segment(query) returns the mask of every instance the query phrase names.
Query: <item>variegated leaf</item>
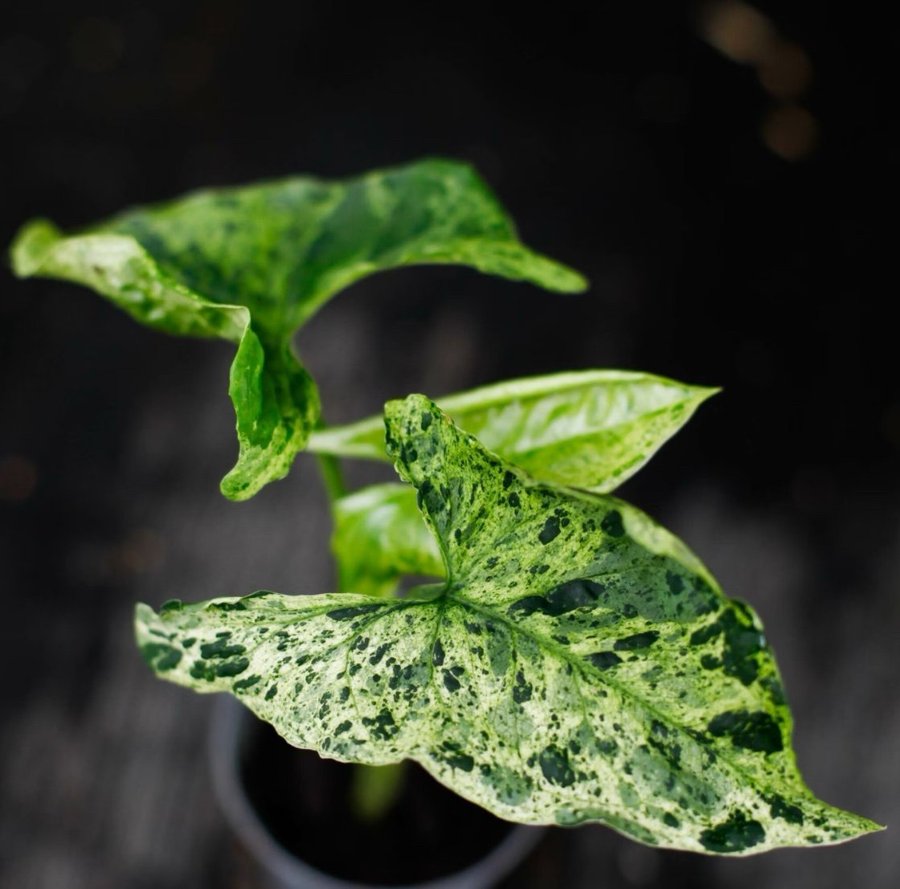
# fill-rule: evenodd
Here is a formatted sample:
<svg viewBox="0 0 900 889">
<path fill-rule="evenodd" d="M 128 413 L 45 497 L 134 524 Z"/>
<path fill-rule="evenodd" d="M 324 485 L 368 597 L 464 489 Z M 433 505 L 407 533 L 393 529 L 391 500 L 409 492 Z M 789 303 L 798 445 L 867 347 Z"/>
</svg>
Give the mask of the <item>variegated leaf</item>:
<svg viewBox="0 0 900 889">
<path fill-rule="evenodd" d="M 508 381 L 439 399 L 438 404 L 461 428 L 477 437 L 486 447 L 541 481 L 603 493 L 613 490 L 638 471 L 717 389 L 693 386 L 649 374 L 616 370 L 589 370 Z M 333 427 L 313 433 L 309 447 L 320 453 L 385 460 L 383 421 L 380 415 L 343 427 Z"/>
<path fill-rule="evenodd" d="M 201 691 L 231 691 L 293 744 L 342 760 L 377 764 L 416 758 L 442 782 L 503 817 L 527 823 L 573 824 L 598 820 L 644 843 L 720 854 L 746 854 L 782 846 L 840 842 L 878 828 L 873 822 L 822 803 L 803 785 L 790 748 L 791 721 L 774 661 L 752 609 L 724 597 L 706 570 L 680 542 L 636 509 L 613 497 L 583 494 L 535 483 L 478 444 L 421 395 L 387 405 L 387 442 L 400 474 L 417 488 L 420 506 L 440 545 L 449 580 L 436 595 L 397 600 L 342 594 L 292 598 L 270 593 L 197 605 L 170 604 L 158 615 L 140 605 L 136 630 L 144 655 L 159 675 Z"/>
<path fill-rule="evenodd" d="M 329 182 L 307 177 L 195 193 L 170 203 L 136 209 L 68 237 L 43 219 L 24 226 L 11 250 L 16 274 L 66 279 L 91 287 L 144 324 L 172 334 L 224 338 L 239 346 L 231 369 L 229 393 L 234 405 L 240 450 L 238 462 L 221 484 L 230 499 L 247 499 L 268 482 L 285 476 L 320 415 L 317 388 L 292 351 L 292 335 L 323 303 L 352 283 L 374 272 L 415 264 L 463 264 L 490 273 L 560 291 L 579 291 L 587 285 L 580 275 L 528 249 L 518 241 L 512 221 L 477 174 L 468 165 L 444 160 L 427 160 L 342 181 Z"/>
</svg>

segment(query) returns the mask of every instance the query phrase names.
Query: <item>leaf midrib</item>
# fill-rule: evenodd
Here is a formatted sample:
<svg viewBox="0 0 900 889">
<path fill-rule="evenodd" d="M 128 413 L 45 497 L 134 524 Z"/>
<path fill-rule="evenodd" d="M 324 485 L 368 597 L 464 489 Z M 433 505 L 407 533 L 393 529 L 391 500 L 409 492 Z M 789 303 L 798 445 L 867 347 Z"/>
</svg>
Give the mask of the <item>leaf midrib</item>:
<svg viewBox="0 0 900 889">
<path fill-rule="evenodd" d="M 584 674 L 587 678 L 595 679 L 634 701 L 649 712 L 677 730 L 682 735 L 688 737 L 693 745 L 698 743 L 688 729 L 673 719 L 671 715 L 663 712 L 626 686 L 611 680 L 600 671 L 578 656 L 572 654 L 556 642 L 533 630 L 526 628 L 487 606 L 481 605 L 463 596 L 447 591 L 445 598 L 484 617 L 500 622 L 512 633 L 519 633 Z M 750 774 L 729 756 L 717 748 L 715 752 L 717 759 L 722 761 L 734 772 L 761 793 L 782 793 L 768 784 L 762 784 L 756 776 Z M 808 798 L 808 790 L 803 797 Z"/>
<path fill-rule="evenodd" d="M 588 662 L 541 633 L 515 622 L 489 606 L 478 603 L 456 592 L 451 591 L 448 583 L 448 589 L 439 599 L 382 601 L 383 607 L 367 616 L 352 630 L 351 635 L 329 647 L 326 653 L 350 646 L 362 629 L 382 620 L 392 613 L 414 607 L 426 606 L 436 609 L 434 630 L 431 639 L 431 646 L 425 653 L 430 670 L 429 684 L 433 679 L 433 664 L 431 653 L 435 641 L 439 636 L 448 601 L 485 619 L 492 620 L 503 625 L 514 639 L 517 633 L 573 668 L 587 679 L 612 688 L 667 724 L 695 744 L 699 744 L 688 729 L 626 686 L 612 680 Z M 717 749 L 715 753 L 718 760 L 762 795 L 769 793 L 781 795 L 784 790 L 763 782 L 756 776 L 749 773 L 722 750 Z M 269 623 L 282 627 L 302 623 L 307 620 L 342 608 L 338 601 L 315 607 L 286 619 Z M 798 777 L 801 784 L 790 789 L 808 803 L 818 803 Z M 269 642 L 270 636 L 253 647 L 254 651 Z M 788 765 L 794 765 L 788 746 Z M 354 598 L 355 604 L 367 604 L 359 601 Z"/>
</svg>

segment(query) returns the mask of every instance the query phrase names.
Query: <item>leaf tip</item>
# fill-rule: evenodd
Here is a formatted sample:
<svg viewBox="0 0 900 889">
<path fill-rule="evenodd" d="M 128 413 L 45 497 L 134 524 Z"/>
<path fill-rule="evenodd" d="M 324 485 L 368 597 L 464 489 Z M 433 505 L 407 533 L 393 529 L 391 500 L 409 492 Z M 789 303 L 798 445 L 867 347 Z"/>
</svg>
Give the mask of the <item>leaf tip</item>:
<svg viewBox="0 0 900 889">
<path fill-rule="evenodd" d="M 584 275 L 570 267 L 546 256 L 532 251 L 526 246 L 517 243 L 512 249 L 507 243 L 496 250 L 500 261 L 497 267 L 488 267 L 486 270 L 514 279 L 521 279 L 552 292 L 567 294 L 575 294 L 585 292 L 589 287 L 589 281 Z M 504 270 L 505 263 L 510 267 Z"/>
<path fill-rule="evenodd" d="M 415 483 L 412 478 L 422 471 L 421 466 L 417 472 L 412 472 L 410 467 L 417 462 L 420 455 L 413 441 L 422 441 L 423 434 L 428 432 L 432 425 L 443 421 L 450 422 L 438 406 L 427 396 L 420 394 L 412 394 L 403 399 L 398 399 L 387 402 L 384 409 L 385 429 L 385 449 L 403 479 Z"/>
<path fill-rule="evenodd" d="M 559 288 L 561 292 L 574 294 L 586 292 L 590 287 L 590 282 L 588 278 L 576 270 L 564 265 L 558 264 L 559 270 L 561 271 Z"/>
<path fill-rule="evenodd" d="M 30 277 L 37 272 L 44 260 L 48 251 L 61 237 L 60 232 L 52 222 L 41 217 L 27 221 L 17 232 L 9 248 L 9 254 L 14 274 L 20 278 Z"/>
<path fill-rule="evenodd" d="M 225 498 L 233 502 L 242 502 L 248 500 L 261 488 L 263 484 L 254 484 L 253 480 L 247 478 L 246 474 L 238 464 L 223 477 L 219 485 L 220 491 Z"/>
<path fill-rule="evenodd" d="M 703 404 L 723 391 L 723 387 L 713 386 L 690 386 L 690 409 L 692 413 Z"/>
<path fill-rule="evenodd" d="M 873 833 L 878 833 L 887 830 L 888 826 L 877 822 L 860 815 L 854 815 L 857 825 L 858 831 L 847 838 L 851 839 Z"/>
<path fill-rule="evenodd" d="M 154 609 L 145 603 L 139 602 L 135 604 L 133 619 L 133 626 L 136 642 L 140 648 L 147 640 L 150 634 L 150 628 L 161 621 L 160 620 Z"/>
<path fill-rule="evenodd" d="M 441 415 L 441 411 L 434 402 L 425 395 L 414 393 L 400 399 L 394 399 L 387 402 L 384 408 L 384 415 L 388 452 L 392 457 L 391 446 L 396 446 L 397 440 L 403 433 L 403 428 L 408 422 L 410 418 L 417 414 L 427 414 L 432 417 Z"/>
<path fill-rule="evenodd" d="M 848 825 L 841 833 L 837 833 L 829 840 L 823 845 L 841 845 L 866 836 L 887 830 L 887 826 L 858 815 L 852 815 L 852 826 Z M 844 811 L 840 812 L 845 818 L 852 813 Z"/>
</svg>

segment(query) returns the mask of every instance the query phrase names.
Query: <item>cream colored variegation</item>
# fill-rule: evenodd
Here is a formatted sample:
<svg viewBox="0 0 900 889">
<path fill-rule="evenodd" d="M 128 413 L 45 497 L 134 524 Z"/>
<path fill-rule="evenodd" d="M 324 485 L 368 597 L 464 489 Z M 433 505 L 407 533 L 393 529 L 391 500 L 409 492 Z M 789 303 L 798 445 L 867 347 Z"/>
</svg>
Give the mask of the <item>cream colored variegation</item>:
<svg viewBox="0 0 900 889">
<path fill-rule="evenodd" d="M 341 760 L 378 764 L 414 758 L 446 785 L 504 818 L 528 824 L 602 822 L 644 843 L 705 852 L 743 855 L 782 846 L 839 842 L 878 828 L 876 824 L 818 801 L 803 784 L 790 749 L 791 721 L 774 661 L 752 609 L 724 597 L 707 571 L 679 541 L 621 499 L 539 484 L 489 452 L 423 396 L 413 396 L 386 407 L 387 448 L 401 476 L 416 488 L 420 508 L 440 547 L 448 580 L 442 588 L 405 599 L 374 598 L 353 593 L 291 597 L 268 593 L 195 605 L 169 604 L 158 613 L 139 605 L 136 630 L 144 656 L 160 676 L 201 691 L 230 691 L 292 743 Z"/>
</svg>

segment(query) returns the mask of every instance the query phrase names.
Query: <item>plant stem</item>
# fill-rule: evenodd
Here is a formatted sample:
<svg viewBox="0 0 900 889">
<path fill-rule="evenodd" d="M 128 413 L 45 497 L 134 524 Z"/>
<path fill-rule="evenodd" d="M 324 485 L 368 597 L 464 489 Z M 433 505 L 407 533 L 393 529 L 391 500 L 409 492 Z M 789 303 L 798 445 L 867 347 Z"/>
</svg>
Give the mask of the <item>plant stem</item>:
<svg viewBox="0 0 900 889">
<path fill-rule="evenodd" d="M 356 764 L 353 770 L 350 792 L 350 809 L 361 822 L 374 823 L 385 817 L 397 800 L 404 786 L 406 771 L 406 762 L 401 762 L 393 764 L 380 766 Z"/>
<path fill-rule="evenodd" d="M 336 456 L 328 454 L 316 454 L 315 457 L 323 483 L 331 503 L 346 494 L 347 492 L 339 460 Z"/>
</svg>

